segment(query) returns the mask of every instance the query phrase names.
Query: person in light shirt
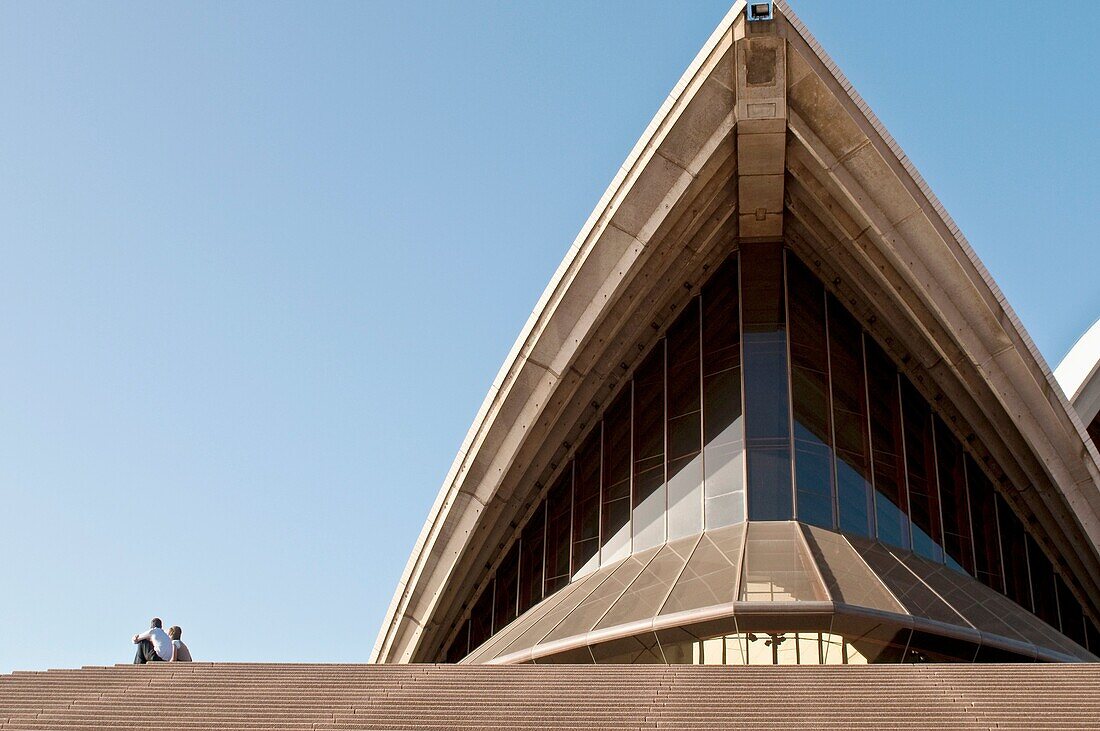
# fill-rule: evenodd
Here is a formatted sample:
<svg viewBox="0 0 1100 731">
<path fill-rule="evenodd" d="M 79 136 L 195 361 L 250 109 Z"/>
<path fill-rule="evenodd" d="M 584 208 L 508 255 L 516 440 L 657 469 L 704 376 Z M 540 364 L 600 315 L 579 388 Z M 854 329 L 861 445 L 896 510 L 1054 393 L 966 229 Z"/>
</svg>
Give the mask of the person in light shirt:
<svg viewBox="0 0 1100 731">
<path fill-rule="evenodd" d="M 172 642 L 173 648 L 172 662 L 192 662 L 192 658 L 188 648 L 181 640 L 182 629 L 178 626 L 173 626 L 168 629 L 168 634 Z"/>
<path fill-rule="evenodd" d="M 167 633 L 163 630 L 161 618 L 153 618 L 150 623 L 150 629 L 143 633 L 134 635 L 131 641 L 138 646 L 133 664 L 142 664 L 158 661 L 171 661 L 174 650 L 172 642 Z"/>
</svg>

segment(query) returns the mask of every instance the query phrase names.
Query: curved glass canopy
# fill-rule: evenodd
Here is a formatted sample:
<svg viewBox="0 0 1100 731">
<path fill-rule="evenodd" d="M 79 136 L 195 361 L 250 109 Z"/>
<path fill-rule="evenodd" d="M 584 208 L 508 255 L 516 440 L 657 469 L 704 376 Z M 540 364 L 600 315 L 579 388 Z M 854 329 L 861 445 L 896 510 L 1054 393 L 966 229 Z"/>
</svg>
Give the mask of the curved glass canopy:
<svg viewBox="0 0 1100 731">
<path fill-rule="evenodd" d="M 907 551 L 794 522 L 750 522 L 679 539 L 645 550 L 590 574 L 548 598 L 471 653 L 463 662 L 501 664 L 532 662 L 639 662 L 711 664 L 834 664 L 945 661 L 1096 661 L 1096 657 L 998 592 L 965 575 Z"/>
</svg>

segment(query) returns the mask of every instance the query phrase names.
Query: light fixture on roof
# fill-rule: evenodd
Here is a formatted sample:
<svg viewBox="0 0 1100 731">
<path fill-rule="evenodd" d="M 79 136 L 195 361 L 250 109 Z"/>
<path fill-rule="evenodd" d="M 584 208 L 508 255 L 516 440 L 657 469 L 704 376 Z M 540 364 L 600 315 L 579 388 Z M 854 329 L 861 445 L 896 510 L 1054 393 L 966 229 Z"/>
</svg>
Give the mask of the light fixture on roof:
<svg viewBox="0 0 1100 731">
<path fill-rule="evenodd" d="M 746 10 L 746 14 L 748 22 L 765 21 L 773 20 L 773 2 L 769 0 L 765 2 L 755 2 L 750 0 L 747 5 Z"/>
</svg>

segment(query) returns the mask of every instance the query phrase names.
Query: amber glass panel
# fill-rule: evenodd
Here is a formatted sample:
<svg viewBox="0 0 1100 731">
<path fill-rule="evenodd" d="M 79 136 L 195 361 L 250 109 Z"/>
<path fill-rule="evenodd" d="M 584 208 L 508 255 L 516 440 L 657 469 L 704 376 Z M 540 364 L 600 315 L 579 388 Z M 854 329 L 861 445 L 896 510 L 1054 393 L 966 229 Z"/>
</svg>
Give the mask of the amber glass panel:
<svg viewBox="0 0 1100 731">
<path fill-rule="evenodd" d="M 829 394 L 827 331 L 825 319 L 825 291 L 823 285 L 795 255 L 787 253 L 787 275 L 790 322 L 791 389 L 792 400 L 796 497 L 796 513 L 798 520 L 826 528 L 834 528 L 834 518 L 832 434 Z"/>
<path fill-rule="evenodd" d="M 549 595 L 568 583 L 570 574 L 571 522 L 573 463 L 570 463 L 552 488 L 547 499 L 545 588 L 544 594 Z"/>
<path fill-rule="evenodd" d="M 742 574 L 740 601 L 819 601 L 827 599 L 813 574 L 812 560 L 802 548 L 797 531 L 797 525 L 792 523 L 761 523 L 749 523 Z"/>
<path fill-rule="evenodd" d="M 909 512 L 905 470 L 901 407 L 897 368 L 881 347 L 870 338 L 865 336 L 870 418 L 873 476 L 875 491 L 875 520 L 877 537 L 882 542 L 905 549 L 910 546 Z"/>
<path fill-rule="evenodd" d="M 669 540 L 702 532 L 702 500 L 703 472 L 701 422 L 700 319 L 699 298 L 694 298 L 669 331 L 667 339 L 668 382 L 667 413 L 667 501 L 668 505 L 667 520 Z"/>
<path fill-rule="evenodd" d="M 976 577 L 988 586 L 1002 593 L 1006 593 L 1001 551 L 1001 539 L 998 527 L 997 502 L 996 492 L 990 480 L 971 457 L 967 456 L 966 461 L 967 481 L 969 489 L 975 552 L 975 563 Z"/>
<path fill-rule="evenodd" d="M 873 506 L 865 377 L 861 327 L 836 298 L 830 296 L 828 309 L 829 349 L 836 451 L 836 477 L 840 530 L 867 537 L 873 536 Z"/>
<path fill-rule="evenodd" d="M 935 443 L 944 534 L 945 562 L 951 567 L 974 576 L 974 553 L 963 448 L 939 417 L 934 417 Z"/>
<path fill-rule="evenodd" d="M 1059 613 L 1061 621 L 1061 632 L 1084 647 L 1086 640 L 1085 635 L 1084 616 L 1081 606 L 1062 577 L 1056 574 L 1055 578 L 1058 596 Z"/>
<path fill-rule="evenodd" d="M 1026 539 L 1029 566 L 1033 592 L 1034 608 L 1034 613 L 1056 629 L 1060 629 L 1056 591 L 1055 576 L 1051 562 L 1033 538 L 1029 534 Z"/>
<path fill-rule="evenodd" d="M 943 561 L 941 523 L 932 424 L 931 408 L 908 379 L 902 377 L 901 386 L 907 478 L 911 516 L 911 538 L 913 551 L 931 561 Z"/>
<path fill-rule="evenodd" d="M 519 614 L 521 614 L 543 599 L 544 577 L 543 562 L 545 543 L 545 503 L 542 503 L 533 515 L 524 529 L 521 537 L 520 560 Z"/>
<path fill-rule="evenodd" d="M 635 551 L 663 543 L 665 539 L 665 522 L 666 498 L 664 464 L 665 446 L 665 391 L 664 384 L 665 362 L 665 341 L 661 340 L 639 367 L 634 378 L 633 439 L 633 496 L 632 501 L 633 547 Z"/>
<path fill-rule="evenodd" d="M 788 520 L 793 517 L 787 348 L 783 248 L 777 244 L 744 244 L 741 250 L 745 396 L 749 519 L 754 520 Z"/>
<path fill-rule="evenodd" d="M 491 637 L 493 630 L 494 585 L 491 581 L 484 590 L 472 609 L 470 623 L 469 650 L 474 650 Z"/>
<path fill-rule="evenodd" d="M 575 463 L 574 487 L 572 573 L 573 577 L 594 569 L 598 566 L 600 515 L 601 459 L 601 425 L 597 424 L 595 429 L 580 448 Z"/>
<path fill-rule="evenodd" d="M 1033 607 L 1027 560 L 1027 549 L 1025 544 L 1026 530 L 1020 520 L 1000 495 L 996 495 L 997 509 L 1003 557 L 1007 596 L 1029 611 L 1033 611 Z"/>
<path fill-rule="evenodd" d="M 745 517 L 744 494 L 744 424 L 742 410 L 738 263 L 736 255 L 728 258 L 702 290 L 702 343 L 705 498 L 704 514 L 706 528 L 711 529 L 743 522 Z"/>
<path fill-rule="evenodd" d="M 603 480 L 601 528 L 602 544 L 600 563 L 606 565 L 629 554 L 631 542 L 630 525 L 631 459 L 631 410 L 632 388 L 629 382 L 622 392 L 610 406 L 604 419 Z"/>
</svg>

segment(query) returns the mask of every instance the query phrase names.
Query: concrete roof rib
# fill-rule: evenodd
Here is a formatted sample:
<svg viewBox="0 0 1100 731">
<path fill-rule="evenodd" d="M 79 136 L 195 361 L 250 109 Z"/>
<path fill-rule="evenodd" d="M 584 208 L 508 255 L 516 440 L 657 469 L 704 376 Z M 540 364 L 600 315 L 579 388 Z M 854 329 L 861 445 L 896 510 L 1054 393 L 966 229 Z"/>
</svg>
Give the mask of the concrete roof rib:
<svg viewBox="0 0 1100 731">
<path fill-rule="evenodd" d="M 371 656 L 372 663 L 424 660 L 428 638 L 437 646 L 463 607 L 454 584 L 483 577 L 499 545 L 505 546 L 569 450 L 625 376 L 640 341 L 674 317 L 682 293 L 699 284 L 729 242 L 748 235 L 738 202 L 739 129 L 754 129 L 737 94 L 735 40 L 744 34 L 744 0 L 737 0 L 662 105 L 570 247 L 499 371 L 446 477 L 398 585 Z M 876 338 L 897 332 L 891 351 L 922 375 L 927 392 L 942 393 L 1005 469 L 1001 489 L 1050 536 L 1048 546 L 1068 574 L 1083 578 L 1077 589 L 1094 609 L 1100 605 L 1100 459 L 1076 413 L 1007 300 L 946 211 L 882 124 L 786 3 L 774 3 L 786 43 L 785 160 L 786 191 L 780 229 L 793 248 L 819 257 L 819 266 L 846 299 L 863 303 L 856 316 L 879 323 Z M 831 136 L 830 124 L 840 125 L 848 137 Z"/>
</svg>

